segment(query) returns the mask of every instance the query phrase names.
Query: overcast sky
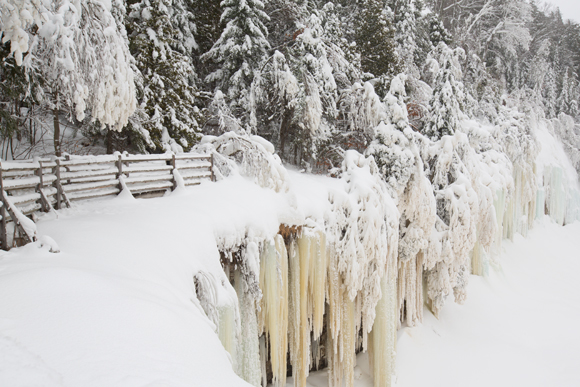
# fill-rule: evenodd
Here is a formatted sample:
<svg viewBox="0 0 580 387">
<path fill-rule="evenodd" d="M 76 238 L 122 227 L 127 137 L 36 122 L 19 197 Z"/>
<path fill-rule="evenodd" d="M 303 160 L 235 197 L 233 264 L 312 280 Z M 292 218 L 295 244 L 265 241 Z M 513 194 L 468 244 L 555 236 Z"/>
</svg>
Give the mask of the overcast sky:
<svg viewBox="0 0 580 387">
<path fill-rule="evenodd" d="M 545 0 L 546 3 L 550 3 L 555 6 L 559 7 L 561 12 L 564 19 L 571 19 L 579 23 L 580 23 L 580 0 Z"/>
</svg>

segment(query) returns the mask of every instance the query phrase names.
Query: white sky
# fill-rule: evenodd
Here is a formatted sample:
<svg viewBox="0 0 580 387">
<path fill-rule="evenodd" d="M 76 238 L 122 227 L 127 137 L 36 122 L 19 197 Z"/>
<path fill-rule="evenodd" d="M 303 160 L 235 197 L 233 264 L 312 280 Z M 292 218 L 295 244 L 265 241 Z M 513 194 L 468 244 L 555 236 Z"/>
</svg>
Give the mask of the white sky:
<svg viewBox="0 0 580 387">
<path fill-rule="evenodd" d="M 555 6 L 559 8 L 561 12 L 564 19 L 571 19 L 579 23 L 580 23 L 580 0 L 545 0 L 546 3 L 550 3 Z"/>
</svg>

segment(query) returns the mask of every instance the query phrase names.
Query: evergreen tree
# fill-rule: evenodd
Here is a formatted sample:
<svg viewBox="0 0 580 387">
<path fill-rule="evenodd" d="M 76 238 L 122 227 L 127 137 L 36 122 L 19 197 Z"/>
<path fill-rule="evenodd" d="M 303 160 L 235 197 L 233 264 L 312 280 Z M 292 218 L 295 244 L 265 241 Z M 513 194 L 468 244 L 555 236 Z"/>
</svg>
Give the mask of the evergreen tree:
<svg viewBox="0 0 580 387">
<path fill-rule="evenodd" d="M 562 85 L 560 94 L 557 100 L 557 107 L 558 111 L 570 115 L 574 117 L 577 113 L 576 83 L 577 83 L 576 78 L 571 72 L 571 68 L 567 68 L 565 72 L 562 81 Z"/>
<path fill-rule="evenodd" d="M 218 69 L 207 76 L 206 81 L 216 85 L 232 102 L 233 106 L 239 109 L 241 114 L 248 111 L 250 85 L 265 59 L 270 46 L 267 38 L 268 32 L 264 24 L 269 18 L 264 11 L 264 4 L 259 0 L 226 0 L 221 4 L 224 8 L 221 18 L 221 23 L 227 24 L 220 37 L 208 52 L 202 55 L 202 59 L 218 64 Z"/>
<path fill-rule="evenodd" d="M 35 143 L 36 137 L 31 124 L 31 116 L 33 111 L 33 107 L 39 102 L 37 93 L 43 91 L 39 87 L 38 81 L 35 76 L 35 71 L 30 71 L 26 72 L 24 67 L 17 65 L 15 59 L 10 56 L 10 42 L 0 43 L 0 138 L 3 146 L 0 150 L 2 159 L 10 159 L 15 157 L 14 150 L 15 141 L 23 141 L 27 136 L 31 146 Z M 25 116 L 22 111 L 26 111 Z"/>
<path fill-rule="evenodd" d="M 203 53 L 208 52 L 219 38 L 222 30 L 220 22 L 222 11 L 220 7 L 220 0 L 190 0 L 190 9 L 193 15 L 196 29 L 195 39 L 198 46 L 197 53 Z M 200 78 L 203 79 L 209 74 L 216 70 L 215 64 L 202 61 L 199 55 L 194 55 L 192 59 Z"/>
<path fill-rule="evenodd" d="M 446 135 L 452 135 L 459 127 L 459 123 L 465 109 L 466 97 L 462 80 L 462 72 L 460 62 L 465 56 L 463 49 L 459 48 L 453 50 L 441 41 L 434 51 L 430 54 L 432 65 L 438 68 L 435 78 L 433 94 L 430 104 L 430 118 L 424 132 L 425 135 L 435 141 Z"/>
<path fill-rule="evenodd" d="M 169 9 L 170 19 L 175 30 L 175 36 L 173 40 L 173 48 L 181 53 L 193 58 L 193 53 L 198 47 L 194 35 L 197 33 L 194 15 L 191 11 L 191 0 L 173 0 L 172 5 Z"/>
<path fill-rule="evenodd" d="M 376 78 L 383 76 L 391 77 L 400 71 L 399 59 L 396 53 L 394 40 L 395 32 L 391 20 L 392 15 L 383 6 L 383 2 L 379 0 L 364 0 L 356 22 L 355 40 L 360 57 L 363 72 L 369 73 Z"/>
<path fill-rule="evenodd" d="M 418 76 L 418 71 L 415 65 L 415 56 L 418 49 L 417 38 L 417 27 L 415 7 L 415 1 L 411 0 L 390 0 L 390 7 L 394 14 L 393 24 L 395 29 L 395 39 L 397 46 L 396 51 L 403 67 L 408 74 L 414 74 Z"/>
<path fill-rule="evenodd" d="M 127 29 L 130 34 L 130 47 L 143 78 L 139 98 L 140 105 L 146 115 L 146 120 L 142 123 L 148 150 L 155 152 L 189 150 L 198 140 L 200 112 L 196 104 L 195 72 L 188 57 L 174 48 L 180 45 L 175 41 L 180 35 L 179 31 L 175 28 L 171 18 L 172 12 L 175 12 L 171 0 L 144 0 L 132 6 Z"/>
<path fill-rule="evenodd" d="M 542 93 L 546 116 L 549 118 L 553 118 L 557 116 L 558 111 L 557 100 L 558 95 L 557 88 L 557 82 L 556 73 L 551 65 L 547 71 L 544 80 Z"/>
<path fill-rule="evenodd" d="M 435 13 L 430 13 L 426 16 L 426 20 L 428 25 L 428 34 L 429 40 L 433 48 L 437 46 L 440 42 L 444 42 L 445 44 L 450 45 L 452 41 L 452 36 L 448 30 L 445 27 L 443 23 Z"/>
</svg>

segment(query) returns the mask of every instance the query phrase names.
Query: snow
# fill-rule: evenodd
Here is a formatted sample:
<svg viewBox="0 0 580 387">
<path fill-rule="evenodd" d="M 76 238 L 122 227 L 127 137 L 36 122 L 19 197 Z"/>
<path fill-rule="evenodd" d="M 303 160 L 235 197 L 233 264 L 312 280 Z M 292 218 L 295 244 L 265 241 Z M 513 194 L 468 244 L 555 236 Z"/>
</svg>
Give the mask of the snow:
<svg viewBox="0 0 580 387">
<path fill-rule="evenodd" d="M 277 215 L 281 210 L 273 192 L 256 186 L 241 177 L 235 177 L 216 184 L 205 183 L 183 194 L 156 199 L 127 201 L 122 199 L 102 200 L 59 212 L 58 220 L 50 213 L 37 223 L 43 244 L 48 244 L 45 234 L 58 242 L 61 252 L 55 255 L 33 243 L 0 256 L 0 310 L 0 340 L 8 344 L 0 346 L 0 359 L 10 359 L 10 367 L 0 367 L 0 385 L 23 386 L 36 375 L 43 385 L 53 385 L 114 386 L 172 385 L 239 386 L 247 385 L 235 376 L 225 352 L 195 296 L 193 274 L 200 272 L 211 273 L 221 283 L 220 297 L 234 294 L 219 264 L 216 234 L 226 236 L 244 233 L 249 224 L 258 232 L 274 235 L 278 229 Z"/>
<path fill-rule="evenodd" d="M 392 123 L 382 124 L 383 143 L 397 154 L 405 147 L 414 160 L 403 190 L 384 181 L 384 168 L 354 150 L 346 152 L 338 179 L 286 170 L 268 141 L 232 132 L 205 139 L 198 150 L 212 154 L 218 183 L 205 182 L 188 189 L 178 173 L 178 190 L 162 198 L 135 201 L 123 183 L 125 194 L 42 215 L 35 226 L 40 241 L 0 254 L 0 359 L 10 359 L 10 369 L 0 370 L 0 385 L 22 386 L 36 379 L 48 384 L 78 386 L 202 385 L 247 385 L 237 375 L 257 386 L 268 357 L 275 385 L 284 385 L 288 348 L 295 379 L 304 387 L 312 365 L 319 363 L 322 346 L 329 366 L 326 376 L 315 372 L 310 379 L 315 384 L 326 377 L 331 387 L 363 385 L 374 378 L 382 386 L 497 384 L 495 371 L 470 383 L 486 361 L 502 361 L 484 368 L 509 373 L 501 380 L 515 384 L 524 366 L 537 361 L 537 369 L 557 362 L 559 352 L 571 351 L 580 336 L 566 327 L 576 326 L 580 313 L 573 308 L 560 309 L 578 303 L 579 286 L 573 280 L 579 223 L 570 224 L 567 190 L 578 177 L 544 121 L 530 130 L 546 144 L 536 160 L 536 147 L 497 156 L 494 127 L 480 127 L 473 123 L 437 142 L 421 142 L 407 126 L 406 117 L 388 116 L 406 129 L 401 134 Z M 432 167 L 439 193 L 454 206 L 447 228 L 440 224 L 428 241 L 435 203 L 423 199 L 423 191 L 430 190 L 419 153 L 438 157 Z M 536 188 L 548 194 L 537 196 L 549 201 L 550 216 L 535 222 Z M 538 187 L 530 161 L 550 169 L 550 182 Z M 429 250 L 400 253 L 432 242 L 442 258 L 429 257 Z M 513 143 L 528 135 L 513 116 Z M 492 241 L 497 254 L 503 246 L 495 238 L 510 237 L 494 259 L 486 259 Z M 536 333 L 552 331 L 552 320 L 567 322 L 552 337 Z M 559 374 L 564 384 L 580 377 L 572 372 Z M 464 308 L 443 300 L 452 291 Z M 422 305 L 426 293 L 437 318 Z M 568 354 L 560 362 L 565 366 L 578 358 Z M 470 276 L 471 263 L 485 278 Z M 360 357 L 356 368 L 355 350 L 369 351 Z M 511 357 L 519 359 L 511 368 L 506 365 Z M 288 236 L 281 228 L 297 226 Z M 425 209 L 413 209 L 413 203 L 422 203 Z M 444 181 L 453 169 L 454 181 Z M 422 290 L 424 267 L 427 291 Z M 530 234 L 525 242 L 517 233 Z"/>
<path fill-rule="evenodd" d="M 580 352 L 576 351 L 580 344 L 580 333 L 577 328 L 580 323 L 580 286 L 576 274 L 580 268 L 578 253 L 580 246 L 580 221 L 562 227 L 546 218 L 541 222 L 537 221 L 526 239 L 517 234 L 513 242 L 505 240 L 503 252 L 499 258 L 500 264 L 491 268 L 487 277 L 471 275 L 469 281 L 469 296 L 463 306 L 451 303 L 442 308 L 438 319 L 425 307 L 423 323 L 413 327 L 404 326 L 398 333 L 395 383 L 395 387 L 450 386 L 545 386 L 549 385 L 576 386 L 580 383 Z M 367 354 L 358 354 L 355 372 L 355 387 L 373 387 Z M 327 386 L 327 370 L 310 373 L 307 387 Z M 287 387 L 293 386 L 293 380 L 288 378 Z"/>
<path fill-rule="evenodd" d="M 423 324 L 415 328 L 404 328 L 399 333 L 397 352 L 397 386 L 506 386 L 516 385 L 539 386 L 553 385 L 570 386 L 580 384 L 580 373 L 577 366 L 580 361 L 580 355 L 576 349 L 580 344 L 580 334 L 576 328 L 580 322 L 580 310 L 576 307 L 580 301 L 580 286 L 574 273 L 580 268 L 578 258 L 580 222 L 562 228 L 547 220 L 536 224 L 526 240 L 518 234 L 513 242 L 505 241 L 505 249 L 500 258 L 500 266 L 492 269 L 488 278 L 471 276 L 468 299 L 463 306 L 449 304 L 441 312 L 438 321 L 426 309 Z"/>
</svg>

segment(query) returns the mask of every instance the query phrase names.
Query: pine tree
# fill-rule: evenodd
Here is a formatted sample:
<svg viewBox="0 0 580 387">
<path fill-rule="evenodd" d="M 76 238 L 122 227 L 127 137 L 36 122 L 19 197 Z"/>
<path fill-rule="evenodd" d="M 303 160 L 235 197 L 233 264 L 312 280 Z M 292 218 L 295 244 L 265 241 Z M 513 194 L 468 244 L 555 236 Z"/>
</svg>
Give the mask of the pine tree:
<svg viewBox="0 0 580 387">
<path fill-rule="evenodd" d="M 543 88 L 543 101 L 544 103 L 546 116 L 549 118 L 553 118 L 557 116 L 558 111 L 557 102 L 557 83 L 556 74 L 553 68 L 550 66 L 548 69 L 544 79 Z"/>
<path fill-rule="evenodd" d="M 389 13 L 383 6 L 383 2 L 379 0 L 364 0 L 361 6 L 360 12 L 356 21 L 355 41 L 361 58 L 361 65 L 364 72 L 368 73 L 377 78 L 384 76 L 391 77 L 400 71 L 399 59 L 396 53 L 394 38 L 395 34 Z"/>
<path fill-rule="evenodd" d="M 39 90 L 37 80 L 35 80 L 35 72 L 31 71 L 26 72 L 24 67 L 17 65 L 15 59 L 10 56 L 10 42 L 0 43 L 0 140 L 7 148 L 2 147 L 0 157 L 3 159 L 9 159 L 15 156 L 13 150 L 14 144 L 14 140 L 22 140 L 27 134 L 32 146 L 35 141 L 35 137 L 31 130 L 29 133 L 25 133 L 25 127 L 24 123 L 32 111 L 32 107 L 39 102 L 35 96 Z M 22 115 L 23 108 L 27 108 L 27 116 Z"/>
<path fill-rule="evenodd" d="M 462 117 L 465 107 L 466 94 L 464 92 L 464 87 L 461 81 L 462 75 L 460 60 L 464 59 L 465 53 L 461 48 L 453 50 L 448 47 L 445 43 L 441 42 L 431 55 L 431 61 L 437 61 L 438 70 L 435 78 L 433 94 L 430 104 L 430 118 L 424 132 L 425 135 L 433 140 L 438 140 L 445 135 L 452 135 L 459 127 L 459 122 Z"/>
<path fill-rule="evenodd" d="M 564 74 L 562 81 L 562 85 L 560 94 L 557 100 L 557 108 L 559 113 L 564 113 L 573 116 L 577 115 L 577 99 L 575 95 L 576 91 L 576 77 L 571 73 L 571 69 L 567 68 Z"/>
<path fill-rule="evenodd" d="M 393 24 L 396 32 L 395 39 L 397 46 L 396 50 L 406 73 L 413 73 L 419 75 L 415 65 L 415 54 L 418 49 L 417 38 L 417 26 L 414 0 L 391 0 L 390 7 L 394 14 Z"/>
<path fill-rule="evenodd" d="M 173 9 L 171 0 L 144 0 L 132 6 L 127 29 L 130 34 L 130 47 L 143 78 L 140 93 L 140 104 L 147 117 L 142 124 L 148 144 L 147 149 L 154 152 L 189 150 L 198 140 L 200 112 L 196 104 L 195 72 L 188 57 L 174 48 L 179 46 L 175 39 L 181 35 L 173 25 L 171 17 Z"/>
<path fill-rule="evenodd" d="M 218 69 L 206 77 L 206 82 L 214 84 L 231 100 L 234 106 L 246 112 L 248 111 L 249 94 L 250 86 L 256 73 L 265 59 L 270 46 L 267 39 L 268 32 L 264 24 L 269 18 L 263 10 L 265 5 L 259 0 L 224 0 L 222 5 L 224 9 L 221 18 L 221 23 L 227 24 L 220 37 L 209 51 L 202 55 L 202 60 L 211 61 L 218 65 Z"/>
<path fill-rule="evenodd" d="M 219 27 L 221 26 L 220 19 L 222 11 L 220 7 L 220 0 L 190 0 L 190 9 L 193 15 L 196 29 L 195 39 L 198 46 L 197 53 L 204 53 L 208 52 L 219 38 L 222 29 Z M 203 62 L 199 55 L 194 55 L 192 59 L 195 67 L 198 71 L 198 75 L 202 79 L 217 69 L 214 63 Z"/>
<path fill-rule="evenodd" d="M 428 25 L 428 34 L 429 40 L 433 48 L 437 47 L 440 42 L 444 42 L 445 44 L 450 45 L 452 41 L 452 36 L 448 30 L 445 27 L 443 23 L 436 14 L 430 13 L 426 16 L 426 20 Z"/>
</svg>

